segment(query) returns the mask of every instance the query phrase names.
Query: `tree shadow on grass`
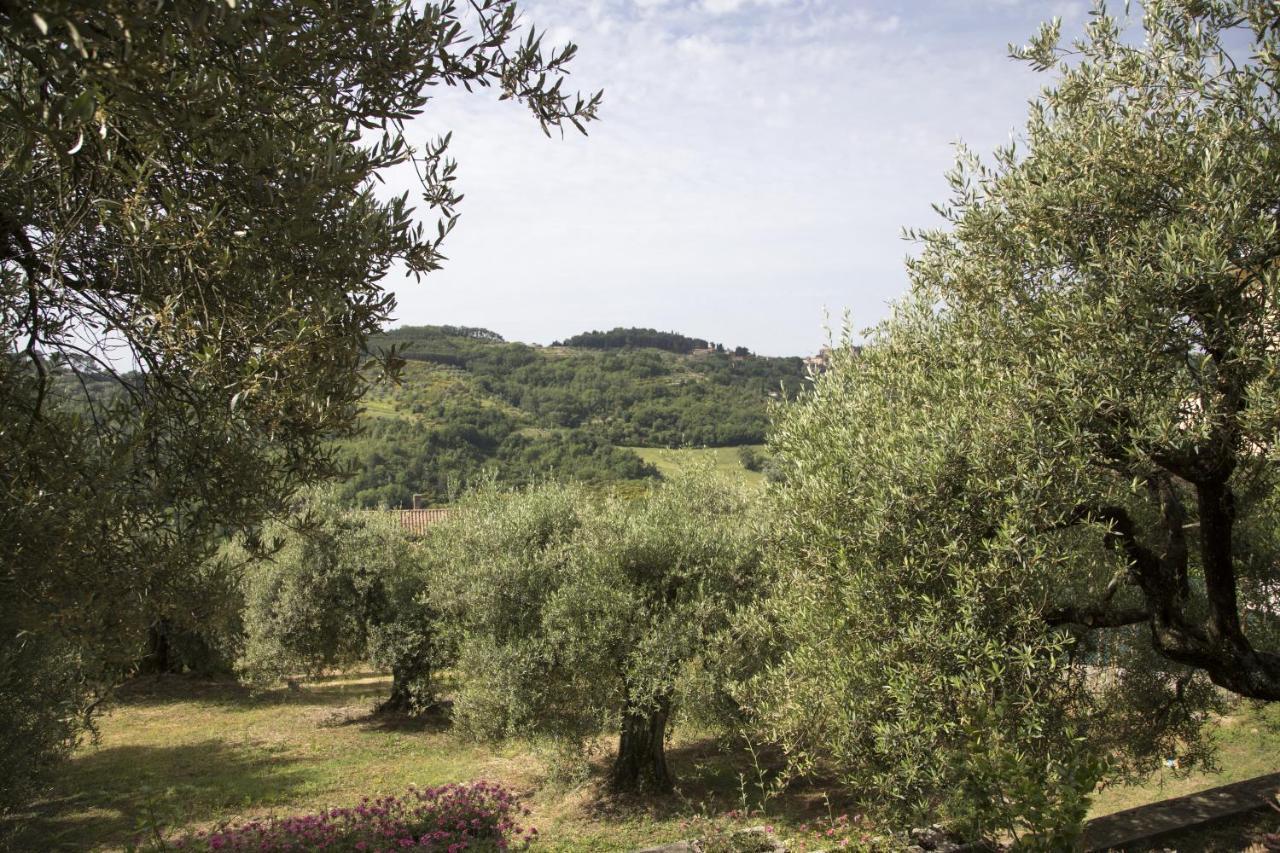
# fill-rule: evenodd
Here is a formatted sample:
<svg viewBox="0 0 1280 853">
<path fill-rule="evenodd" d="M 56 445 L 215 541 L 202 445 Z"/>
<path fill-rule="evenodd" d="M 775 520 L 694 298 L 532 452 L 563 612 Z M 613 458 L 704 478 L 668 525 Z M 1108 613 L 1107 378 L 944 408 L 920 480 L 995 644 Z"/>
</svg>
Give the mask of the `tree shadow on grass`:
<svg viewBox="0 0 1280 853">
<path fill-rule="evenodd" d="M 14 823 L 17 827 L 13 850 L 87 850 L 99 845 L 122 846 L 154 825 L 175 826 L 216 821 L 250 807 L 256 812 L 287 804 L 310 778 L 304 769 L 286 761 L 267 747 L 239 747 L 211 739 L 199 743 L 172 747 L 118 746 L 87 752 L 69 761 L 50 795 L 36 803 Z M 12 826 L 0 829 L 0 844 L 5 839 Z"/>
<path fill-rule="evenodd" d="M 343 726 L 357 726 L 365 730 L 399 733 L 425 733 L 438 734 L 449 730 L 452 725 L 453 701 L 443 700 L 418 713 L 410 713 L 397 710 L 388 710 L 381 707 L 374 708 L 367 713 L 348 716 L 336 724 Z"/>
<path fill-rule="evenodd" d="M 796 780 L 784 786 L 776 784 L 785 762 L 779 750 L 766 747 L 753 750 L 740 742 L 727 746 L 718 738 L 704 737 L 685 741 L 666 749 L 667 763 L 675 782 L 674 792 L 667 794 L 620 795 L 609 791 L 605 782 L 613 757 L 611 753 L 595 768 L 597 780 L 595 794 L 586 807 L 594 817 L 605 820 L 645 817 L 660 821 L 680 817 L 724 815 L 733 812 L 744 816 L 761 813 L 799 823 L 855 812 L 855 800 L 835 780 L 812 778 Z"/>
<path fill-rule="evenodd" d="M 161 675 L 136 678 L 117 689 L 112 700 L 115 705 L 126 707 L 158 707 L 178 703 L 194 702 L 222 707 L 245 708 L 279 705 L 309 705 L 342 707 L 366 702 L 371 704 L 385 699 L 390 687 L 390 677 L 379 673 L 353 673 L 305 680 L 294 685 L 268 688 L 255 688 L 231 678 L 206 678 L 184 675 Z"/>
</svg>

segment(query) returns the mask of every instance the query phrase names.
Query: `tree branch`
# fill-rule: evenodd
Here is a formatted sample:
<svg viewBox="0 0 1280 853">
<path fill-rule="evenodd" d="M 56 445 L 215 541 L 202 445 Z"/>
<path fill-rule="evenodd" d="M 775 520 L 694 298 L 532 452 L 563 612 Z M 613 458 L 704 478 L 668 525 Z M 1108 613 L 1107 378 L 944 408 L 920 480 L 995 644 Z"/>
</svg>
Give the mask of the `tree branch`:
<svg viewBox="0 0 1280 853">
<path fill-rule="evenodd" d="M 1095 629 L 1112 628 L 1144 623 L 1152 617 L 1147 607 L 1136 607 L 1109 609 L 1104 605 L 1095 604 L 1083 606 L 1070 605 L 1057 608 L 1046 613 L 1044 619 L 1050 626 L 1077 625 Z"/>
</svg>

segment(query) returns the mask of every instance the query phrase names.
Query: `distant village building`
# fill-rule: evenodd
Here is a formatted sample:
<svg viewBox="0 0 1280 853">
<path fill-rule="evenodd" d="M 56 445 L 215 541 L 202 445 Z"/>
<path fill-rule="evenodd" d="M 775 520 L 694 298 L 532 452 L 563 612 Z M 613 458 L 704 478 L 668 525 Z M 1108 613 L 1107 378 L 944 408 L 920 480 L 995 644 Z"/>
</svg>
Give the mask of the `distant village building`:
<svg viewBox="0 0 1280 853">
<path fill-rule="evenodd" d="M 821 373 L 828 369 L 830 363 L 831 351 L 831 347 L 823 346 L 816 355 L 804 358 L 804 365 L 810 372 L 817 373 Z"/>
<path fill-rule="evenodd" d="M 452 510 L 448 508 L 430 508 L 425 506 L 429 496 L 422 494 L 413 494 L 413 508 L 408 510 L 396 510 L 400 524 L 404 530 L 412 535 L 423 535 L 430 526 L 444 520 L 450 514 Z"/>
<path fill-rule="evenodd" d="M 442 521 L 449 516 L 452 510 L 448 508 L 427 508 L 423 509 L 397 510 L 392 512 L 397 513 L 401 527 L 409 534 L 417 536 L 424 535 L 431 526 Z"/>
<path fill-rule="evenodd" d="M 823 346 L 816 355 L 808 357 L 803 360 L 805 367 L 812 373 L 822 373 L 829 369 L 831 365 L 832 353 L 832 348 L 828 346 Z M 859 345 L 850 345 L 849 349 L 854 355 L 861 354 L 863 347 Z"/>
</svg>

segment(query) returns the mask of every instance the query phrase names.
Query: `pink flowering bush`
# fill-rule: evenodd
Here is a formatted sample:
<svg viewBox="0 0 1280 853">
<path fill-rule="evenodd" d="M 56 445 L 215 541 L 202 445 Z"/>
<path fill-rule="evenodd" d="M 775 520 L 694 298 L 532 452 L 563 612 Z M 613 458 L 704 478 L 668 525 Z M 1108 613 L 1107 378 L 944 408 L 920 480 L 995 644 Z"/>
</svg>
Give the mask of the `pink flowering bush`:
<svg viewBox="0 0 1280 853">
<path fill-rule="evenodd" d="M 885 839 L 874 835 L 872 823 L 861 815 L 840 814 L 825 819 L 799 825 L 796 836 L 792 841 L 792 848 L 800 853 L 816 850 L 833 851 L 845 850 L 856 851 L 873 851 L 889 849 L 889 842 Z"/>
<path fill-rule="evenodd" d="M 385 853 L 413 848 L 453 853 L 464 850 L 481 851 L 524 849 L 537 836 L 537 828 L 521 828 L 516 818 L 529 815 L 512 793 L 499 784 L 480 782 L 411 790 L 403 796 L 386 796 L 373 799 L 365 798 L 355 807 L 334 808 L 303 816 L 254 820 L 182 837 L 167 844 L 166 849 L 188 851 L 255 851 L 259 852 L 328 850 L 343 853 Z"/>
<path fill-rule="evenodd" d="M 697 849 L 703 853 L 764 853 L 775 850 L 776 835 L 773 825 L 759 826 L 749 826 L 745 821 L 753 813 L 735 810 L 716 817 L 701 815 L 681 822 L 680 826 L 692 840 L 696 840 Z"/>
</svg>

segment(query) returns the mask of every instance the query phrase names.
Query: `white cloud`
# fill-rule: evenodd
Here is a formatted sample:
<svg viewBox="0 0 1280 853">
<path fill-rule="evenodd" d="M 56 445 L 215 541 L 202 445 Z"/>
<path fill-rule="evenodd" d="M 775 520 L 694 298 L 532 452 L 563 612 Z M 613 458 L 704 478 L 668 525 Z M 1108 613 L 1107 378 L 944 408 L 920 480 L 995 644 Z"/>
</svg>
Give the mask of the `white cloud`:
<svg viewBox="0 0 1280 853">
<path fill-rule="evenodd" d="M 745 8 L 753 6 L 773 7 L 785 5 L 790 0 L 702 0 L 701 6 L 703 10 L 713 15 L 723 15 L 737 12 Z"/>
<path fill-rule="evenodd" d="M 723 45 L 701 35 L 681 37 L 676 43 L 676 48 L 683 53 L 703 62 L 718 60 L 724 55 L 725 49 Z"/>
<path fill-rule="evenodd" d="M 570 84 L 606 90 L 602 112 L 589 137 L 547 141 L 526 112 L 482 94 L 443 91 L 414 130 L 424 137 L 452 128 L 463 201 L 461 222 L 445 247 L 448 265 L 419 284 L 396 285 L 402 322 L 483 324 L 515 339 L 547 342 L 586 329 L 630 324 L 670 328 L 766 352 L 797 354 L 817 349 L 825 308 L 851 308 L 856 325 L 870 325 L 903 290 L 901 226 L 934 223 L 929 204 L 944 198 L 952 141 L 963 137 L 981 151 L 1005 141 L 1041 80 L 1003 57 L 1005 43 L 1022 40 L 1049 11 L 1050 0 L 994 12 L 985 0 L 959 13 L 951 0 L 905 4 L 815 0 L 544 0 L 528 4 L 526 18 L 581 45 Z M 392 176 L 391 189 L 403 188 L 406 176 Z"/>
<path fill-rule="evenodd" d="M 725 14 L 735 12 L 745 5 L 749 0 L 703 0 L 702 5 L 703 9 L 712 14 Z"/>
</svg>

